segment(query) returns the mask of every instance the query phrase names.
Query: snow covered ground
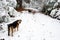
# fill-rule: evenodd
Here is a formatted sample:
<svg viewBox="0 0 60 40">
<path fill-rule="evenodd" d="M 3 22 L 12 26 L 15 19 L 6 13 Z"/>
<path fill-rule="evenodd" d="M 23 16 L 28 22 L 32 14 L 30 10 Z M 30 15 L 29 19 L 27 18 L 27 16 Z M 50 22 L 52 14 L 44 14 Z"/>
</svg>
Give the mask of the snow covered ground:
<svg viewBox="0 0 60 40">
<path fill-rule="evenodd" d="M 21 19 L 22 21 L 20 25 L 19 26 L 19 31 L 18 32 L 14 32 L 14 36 L 12 37 L 13 36 L 8 36 L 8 30 L 7 32 L 8 28 L 7 30 L 7 24 L 9 23 L 2 23 L 4 30 L 0 31 L 0 39 L 4 39 L 3 38 L 6 40 L 60 40 L 60 21 L 59 21 L 55 19 L 50 18 L 49 16 L 45 16 L 44 14 L 38 13 L 34 14 L 34 15 L 25 11 L 24 10 L 22 14 L 19 14 L 19 16 L 14 18 L 15 19 L 10 18 L 13 19 L 10 21 L 13 22 L 11 21 L 17 19 Z"/>
</svg>

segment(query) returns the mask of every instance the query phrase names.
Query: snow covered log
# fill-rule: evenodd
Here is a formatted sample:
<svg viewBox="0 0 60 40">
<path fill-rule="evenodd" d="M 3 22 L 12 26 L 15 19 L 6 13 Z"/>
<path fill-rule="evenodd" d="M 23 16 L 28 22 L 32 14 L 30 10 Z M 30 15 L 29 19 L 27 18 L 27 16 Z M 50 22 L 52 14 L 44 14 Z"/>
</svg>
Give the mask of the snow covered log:
<svg viewBox="0 0 60 40">
<path fill-rule="evenodd" d="M 19 12 L 16 11 L 13 7 L 9 7 L 9 9 L 8 13 L 10 17 L 17 17 L 19 13 Z"/>
</svg>

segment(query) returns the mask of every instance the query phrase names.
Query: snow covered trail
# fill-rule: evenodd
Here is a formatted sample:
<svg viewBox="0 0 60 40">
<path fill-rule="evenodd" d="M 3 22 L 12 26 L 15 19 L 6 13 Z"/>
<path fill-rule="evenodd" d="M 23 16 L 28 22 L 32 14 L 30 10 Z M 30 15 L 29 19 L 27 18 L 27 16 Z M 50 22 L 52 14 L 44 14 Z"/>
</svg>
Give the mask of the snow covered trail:
<svg viewBox="0 0 60 40">
<path fill-rule="evenodd" d="M 0 33 L 0 38 L 5 38 L 5 40 L 60 40 L 60 21 L 59 21 L 55 19 L 53 19 L 49 17 L 42 14 L 38 13 L 34 15 L 32 14 L 24 13 L 20 15 L 19 18 L 22 19 L 22 22 L 19 26 L 19 31 L 18 32 L 14 32 L 14 36 L 13 37 L 9 36 L 8 38 L 7 31 L 4 33 Z M 17 17 L 16 19 L 18 19 Z"/>
</svg>

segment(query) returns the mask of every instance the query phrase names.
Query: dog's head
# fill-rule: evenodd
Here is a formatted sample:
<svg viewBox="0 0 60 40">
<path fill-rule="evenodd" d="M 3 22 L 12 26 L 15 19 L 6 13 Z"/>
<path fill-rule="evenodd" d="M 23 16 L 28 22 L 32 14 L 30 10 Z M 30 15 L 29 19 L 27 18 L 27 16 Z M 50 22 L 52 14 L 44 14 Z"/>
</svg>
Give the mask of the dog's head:
<svg viewBox="0 0 60 40">
<path fill-rule="evenodd" d="M 20 20 L 17 20 L 17 22 L 18 24 L 22 22 L 21 18 Z"/>
</svg>

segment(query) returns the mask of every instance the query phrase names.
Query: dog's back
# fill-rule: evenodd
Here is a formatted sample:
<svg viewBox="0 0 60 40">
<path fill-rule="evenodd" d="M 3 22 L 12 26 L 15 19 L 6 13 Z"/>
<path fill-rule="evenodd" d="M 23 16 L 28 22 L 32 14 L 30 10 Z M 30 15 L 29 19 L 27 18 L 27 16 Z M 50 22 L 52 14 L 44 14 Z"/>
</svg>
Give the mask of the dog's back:
<svg viewBox="0 0 60 40">
<path fill-rule="evenodd" d="M 15 28 L 17 24 L 17 21 L 14 22 L 10 24 L 8 24 L 8 27 L 12 27 Z"/>
</svg>

